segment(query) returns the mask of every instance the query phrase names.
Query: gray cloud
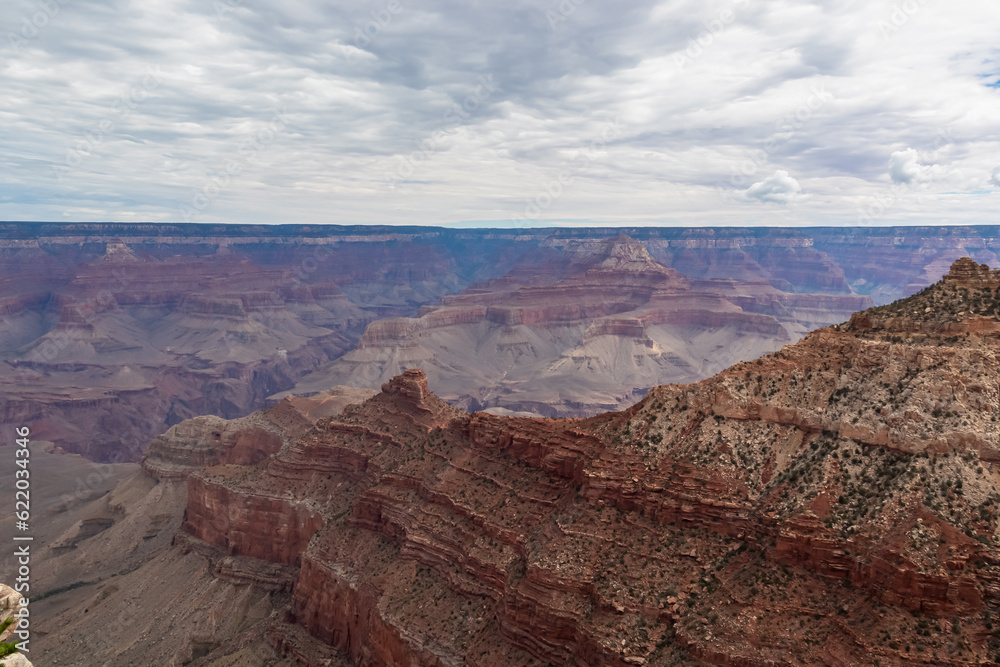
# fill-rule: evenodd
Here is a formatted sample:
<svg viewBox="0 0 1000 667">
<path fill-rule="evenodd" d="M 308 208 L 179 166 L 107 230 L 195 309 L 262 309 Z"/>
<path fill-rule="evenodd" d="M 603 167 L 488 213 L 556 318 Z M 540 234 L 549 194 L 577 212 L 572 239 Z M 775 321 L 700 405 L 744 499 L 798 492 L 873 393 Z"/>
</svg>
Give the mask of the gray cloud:
<svg viewBox="0 0 1000 667">
<path fill-rule="evenodd" d="M 508 220 L 562 171 L 573 174 L 561 195 L 533 224 L 590 221 L 612 224 L 745 224 L 755 222 L 760 202 L 781 203 L 782 224 L 853 223 L 857 206 L 893 184 L 921 184 L 921 215 L 899 206 L 886 225 L 937 216 L 968 224 L 992 220 L 986 196 L 974 194 L 1000 151 L 1000 94 L 995 86 L 998 59 L 994 32 L 1000 5 L 948 6 L 927 3 L 891 31 L 879 26 L 892 18 L 892 0 L 869 3 L 648 0 L 618 6 L 584 1 L 568 12 L 558 1 L 346 0 L 333 6 L 301 0 L 270 4 L 260 0 L 162 0 L 141 4 L 92 0 L 54 0 L 57 13 L 39 19 L 35 0 L 10 0 L 0 5 L 0 77 L 4 131 L 0 136 L 0 219 L 175 220 L 206 185 L 228 179 L 194 219 L 210 221 L 436 224 L 461 220 Z M 163 73 L 161 82 L 134 100 L 149 67 Z M 279 131 L 260 141 L 276 111 L 288 118 Z M 964 209 L 954 212 L 948 192 L 968 191 Z M 487 97 L 481 94 L 482 76 L 497 84 Z M 612 122 L 622 131 L 608 141 L 601 135 Z"/>
<path fill-rule="evenodd" d="M 800 195 L 802 186 L 784 170 L 777 170 L 773 175 L 762 181 L 753 184 L 745 193 L 748 198 L 770 203 L 787 204 Z"/>
</svg>

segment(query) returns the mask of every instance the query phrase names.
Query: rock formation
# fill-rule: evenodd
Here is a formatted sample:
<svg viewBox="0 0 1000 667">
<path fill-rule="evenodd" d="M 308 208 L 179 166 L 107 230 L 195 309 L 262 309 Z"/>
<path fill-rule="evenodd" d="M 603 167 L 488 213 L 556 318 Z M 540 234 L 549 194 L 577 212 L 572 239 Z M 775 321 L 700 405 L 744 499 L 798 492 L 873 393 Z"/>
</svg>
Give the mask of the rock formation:
<svg viewBox="0 0 1000 667">
<path fill-rule="evenodd" d="M 302 380 L 292 392 L 305 393 L 335 384 L 376 387 L 407 367 L 422 367 L 443 399 L 467 409 L 500 408 L 549 416 L 585 416 L 630 405 L 656 384 L 699 380 L 741 360 L 754 358 L 797 339 L 811 329 L 841 321 L 872 303 L 868 297 L 850 294 L 844 282 L 827 281 L 842 294 L 793 294 L 781 291 L 764 280 L 692 279 L 655 261 L 644 245 L 624 235 L 608 240 L 557 246 L 570 260 L 557 271 L 535 272 L 522 268 L 491 282 L 477 285 L 458 295 L 444 297 L 437 307 L 424 307 L 419 317 L 379 320 L 369 325 L 355 349 Z"/>
<path fill-rule="evenodd" d="M 1000 634 L 993 622 L 1000 607 L 1000 384 L 1000 292 L 995 273 L 962 260 L 937 284 L 901 302 L 859 313 L 850 323 L 813 332 L 798 343 L 695 384 L 659 386 L 628 410 L 585 419 L 515 418 L 459 411 L 430 392 L 425 374 L 412 369 L 386 383 L 379 394 L 315 425 L 258 463 L 218 465 L 190 474 L 186 515 L 177 544 L 282 567 L 292 592 L 286 620 L 269 625 L 266 635 L 273 648 L 303 665 L 322 665 L 331 647 L 356 664 L 459 665 L 589 664 L 594 665 L 990 664 L 1000 656 Z"/>
<path fill-rule="evenodd" d="M 285 615 L 298 567 L 240 556 L 179 532 L 188 496 L 187 477 L 191 471 L 225 462 L 258 462 L 312 428 L 317 421 L 338 414 L 345 404 L 370 397 L 374 392 L 349 388 L 337 388 L 311 398 L 290 398 L 265 411 L 235 420 L 196 418 L 176 426 L 150 444 L 141 470 L 134 464 L 96 465 L 66 470 L 66 460 L 77 461 L 78 455 L 33 454 L 33 518 L 38 525 L 32 559 L 32 648 L 35 656 L 45 656 L 44 665 L 97 664 L 115 667 L 165 664 L 223 667 L 250 665 L 265 667 L 293 667 L 294 661 L 278 656 L 267 642 L 267 628 Z M 124 478 L 111 492 L 77 493 L 72 502 L 51 503 L 45 489 L 59 478 L 77 474 L 79 480 L 106 475 L 112 480 L 121 473 Z M 314 650 L 328 667 L 348 667 L 331 646 Z M 93 530 L 86 529 L 100 519 L 104 523 Z"/>
<path fill-rule="evenodd" d="M 214 416 L 196 417 L 171 427 L 165 434 L 153 440 L 143 461 L 143 468 L 155 479 L 186 479 L 191 472 L 218 465 L 229 464 L 255 464 L 278 452 L 284 445 L 302 435 L 320 419 L 338 414 L 349 404 L 362 401 L 374 394 L 374 391 L 349 387 L 335 387 L 307 398 L 289 396 L 272 408 L 240 418 L 227 420 Z"/>
<path fill-rule="evenodd" d="M 705 377 L 736 360 L 754 356 L 837 319 L 837 314 L 860 308 L 859 294 L 880 305 L 920 290 L 963 254 L 996 265 L 1000 234 L 995 227 L 820 229 L 630 229 L 626 232 L 645 246 L 651 259 L 688 277 L 693 294 L 714 295 L 711 302 L 668 306 L 694 313 L 691 328 L 675 312 L 671 325 L 653 321 L 641 310 L 581 318 L 574 329 L 565 319 L 545 328 L 525 304 L 495 305 L 486 323 L 502 332 L 482 342 L 498 356 L 464 395 L 444 383 L 448 359 L 465 364 L 463 346 L 479 340 L 468 318 L 478 318 L 474 288 L 508 296 L 568 280 L 618 229 L 526 230 L 462 230 L 386 227 L 0 223 L 0 413 L 5 421 L 26 424 L 42 437 L 97 460 L 139 460 L 147 442 L 178 422 L 201 414 L 235 418 L 269 405 L 268 396 L 292 389 L 302 378 L 354 348 L 368 322 L 390 320 L 372 328 L 358 355 L 372 357 L 352 374 L 375 388 L 403 366 L 423 366 L 440 393 L 465 408 L 504 406 L 517 412 L 576 414 L 626 405 L 651 384 Z M 532 392 L 502 374 L 516 358 L 549 374 L 549 361 L 578 387 L 574 395 L 560 396 L 545 388 Z M 559 299 L 541 292 L 542 316 L 553 317 Z M 592 377 L 620 368 L 612 389 Z M 387 355 L 389 343 L 414 342 L 422 343 Z M 436 339 L 446 331 L 466 336 L 451 343 Z M 729 332 L 715 342 L 703 327 Z M 519 324 L 505 319 L 516 311 L 530 320 Z M 642 272 L 643 261 L 620 269 Z M 652 312 L 670 305 L 650 303 Z"/>
<path fill-rule="evenodd" d="M 63 615 L 66 647 L 88 646 L 82 611 L 128 618 L 126 648 L 97 647 L 93 654 L 113 666 L 172 659 L 198 667 L 239 664 L 251 654 L 264 665 L 797 665 L 992 665 L 1000 656 L 1000 523 L 1000 310 L 997 273 L 963 259 L 937 284 L 901 302 L 870 309 L 753 362 L 742 362 L 698 384 L 659 386 L 629 409 L 584 419 L 519 418 L 460 411 L 434 395 L 423 372 L 411 369 L 385 383 L 380 393 L 335 415 L 323 414 L 325 398 L 289 399 L 262 413 L 229 422 L 201 418 L 179 425 L 149 446 L 144 474 L 113 492 L 106 503 L 123 516 L 97 538 L 82 541 L 92 563 L 109 563 L 114 549 L 147 549 L 169 535 L 140 540 L 147 512 L 166 512 L 186 487 L 186 510 L 165 524 L 180 527 L 170 547 L 128 567 Z M 168 610 L 154 609 L 162 598 L 174 601 Z"/>
<path fill-rule="evenodd" d="M 0 643 L 15 643 L 19 640 L 13 636 L 17 625 L 16 613 L 20 608 L 20 602 L 23 596 L 8 585 L 0 583 L 0 629 Z M 32 667 L 32 663 L 27 659 L 23 653 L 17 652 L 0 658 L 0 666 L 7 667 Z"/>
<path fill-rule="evenodd" d="M 16 623 L 12 624 L 9 623 L 20 605 L 20 600 L 24 597 L 10 586 L 0 583 L 0 625 L 7 624 L 7 625 L 0 634 L 0 642 L 6 642 L 11 638 L 14 633 Z"/>
<path fill-rule="evenodd" d="M 5 667 L 33 667 L 31 661 L 27 659 L 23 653 L 16 653 L 0 659 L 0 666 Z"/>
</svg>

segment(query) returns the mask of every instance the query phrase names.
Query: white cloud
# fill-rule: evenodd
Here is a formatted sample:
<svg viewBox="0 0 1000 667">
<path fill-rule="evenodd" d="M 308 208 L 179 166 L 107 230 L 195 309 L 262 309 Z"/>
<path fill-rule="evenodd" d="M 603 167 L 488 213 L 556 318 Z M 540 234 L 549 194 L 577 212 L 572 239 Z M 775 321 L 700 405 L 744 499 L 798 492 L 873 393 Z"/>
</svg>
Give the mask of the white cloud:
<svg viewBox="0 0 1000 667">
<path fill-rule="evenodd" d="M 773 175 L 762 181 L 753 184 L 745 193 L 746 197 L 764 202 L 787 204 L 799 196 L 801 192 L 801 185 L 785 170 L 777 170 Z"/>
<path fill-rule="evenodd" d="M 336 3 L 236 1 L 220 3 L 165 0 L 144 5 L 74 0 L 18 41 L 0 41 L 0 84 L 4 91 L 0 140 L 0 219 L 179 220 L 178 209 L 235 160 L 240 170 L 195 219 L 199 221 L 431 224 L 460 220 L 507 220 L 565 170 L 572 180 L 537 222 L 577 219 L 609 223 L 754 224 L 748 200 L 797 204 L 768 211 L 775 224 L 854 224 L 858 204 L 885 191 L 886 155 L 893 183 L 946 184 L 950 194 L 921 189 L 920 210 L 894 206 L 885 224 L 944 219 L 967 224 L 994 220 L 988 196 L 971 194 L 956 208 L 954 192 L 976 192 L 996 165 L 1000 95 L 995 87 L 1000 3 L 920 3 L 919 10 L 893 23 L 895 0 L 862 3 L 641 0 L 616 6 L 582 2 L 553 28 L 545 11 L 559 11 L 559 0 L 464 3 L 457 0 L 388 1 L 346 0 Z M 0 35 L 16 35 L 40 12 L 37 0 L 6 0 L 0 6 Z M 163 81 L 125 117 L 113 116 L 120 97 L 139 86 L 147 66 L 163 71 Z M 240 152 L 281 108 L 289 122 L 259 150 Z M 453 123 L 456 107 L 471 97 L 486 75 L 500 87 Z M 389 188 L 386 181 L 404 160 L 420 159 L 411 176 Z M 618 118 L 622 132 L 602 144 L 602 132 Z M 69 161 L 77 165 L 59 181 L 53 171 Z M 787 172 L 807 183 L 808 199 Z"/>
<path fill-rule="evenodd" d="M 995 187 L 1000 188 L 1000 167 L 997 167 L 993 172 L 991 177 L 988 183 Z"/>
<path fill-rule="evenodd" d="M 912 148 L 908 148 L 902 151 L 897 151 L 891 154 L 888 164 L 889 172 L 892 182 L 898 184 L 917 184 L 933 180 L 936 174 L 940 172 L 938 165 L 929 165 L 921 164 L 918 151 Z"/>
</svg>

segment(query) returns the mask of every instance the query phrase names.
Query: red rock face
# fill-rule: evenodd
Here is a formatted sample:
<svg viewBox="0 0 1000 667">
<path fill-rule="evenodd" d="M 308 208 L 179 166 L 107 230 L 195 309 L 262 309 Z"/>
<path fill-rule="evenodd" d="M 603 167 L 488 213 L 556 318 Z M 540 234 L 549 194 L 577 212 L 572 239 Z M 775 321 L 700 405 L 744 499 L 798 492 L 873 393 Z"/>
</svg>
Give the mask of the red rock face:
<svg viewBox="0 0 1000 667">
<path fill-rule="evenodd" d="M 231 491 L 218 484 L 207 485 L 196 474 L 188 480 L 189 498 L 183 529 L 201 540 L 227 549 L 231 555 L 249 556 L 276 563 L 298 565 L 306 545 L 323 524 L 322 517 L 305 506 L 283 497 L 266 497 L 259 494 L 242 494 Z M 261 525 L 271 526 L 267 536 L 260 534 Z"/>
<path fill-rule="evenodd" d="M 363 665 L 687 664 L 744 665 L 829 664 L 974 664 L 994 658 L 991 609 L 1000 603 L 999 474 L 994 467 L 1000 405 L 994 382 L 1000 375 L 997 334 L 937 335 L 896 343 L 897 329 L 871 328 L 855 331 L 827 329 L 754 363 L 743 363 L 698 384 L 658 387 L 629 410 L 582 420 L 552 420 L 460 413 L 430 393 L 425 375 L 413 369 L 387 383 L 379 395 L 315 426 L 265 463 L 215 468 L 194 478 L 185 530 L 246 555 L 271 552 L 261 545 L 279 520 L 291 546 L 267 557 L 302 563 L 286 625 L 272 628 L 271 644 L 311 665 L 296 626 Z M 915 309 L 952 296 L 951 277 L 900 307 Z M 976 318 L 993 302 L 971 288 L 954 310 Z M 225 501 L 239 505 L 231 528 L 212 523 Z M 864 316 L 879 321 L 878 308 Z"/>
<path fill-rule="evenodd" d="M 440 667 L 448 663 L 430 649 L 415 646 L 404 637 L 399 628 L 383 620 L 375 598 L 366 591 L 363 583 L 346 572 L 333 570 L 307 557 L 303 565 L 299 579 L 304 587 L 315 593 L 296 607 L 293 618 L 323 642 L 341 649 L 357 665 L 388 665 Z M 282 635 L 276 636 L 276 648 L 283 649 Z M 342 610 L 352 610 L 348 615 Z"/>
</svg>

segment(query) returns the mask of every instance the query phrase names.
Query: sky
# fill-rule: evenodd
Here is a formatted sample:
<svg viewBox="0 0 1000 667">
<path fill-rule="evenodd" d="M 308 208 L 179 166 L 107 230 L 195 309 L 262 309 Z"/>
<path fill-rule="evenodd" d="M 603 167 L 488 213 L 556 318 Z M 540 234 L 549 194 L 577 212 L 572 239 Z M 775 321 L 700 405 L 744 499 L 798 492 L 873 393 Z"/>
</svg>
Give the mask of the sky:
<svg viewBox="0 0 1000 667">
<path fill-rule="evenodd" d="M 0 6 L 0 220 L 391 224 L 515 227 L 593 225 L 630 226 L 1000 224 L 1000 4 L 992 0 L 835 0 L 505 1 L 391 0 L 321 2 L 316 0 L 4 0 Z"/>
</svg>

